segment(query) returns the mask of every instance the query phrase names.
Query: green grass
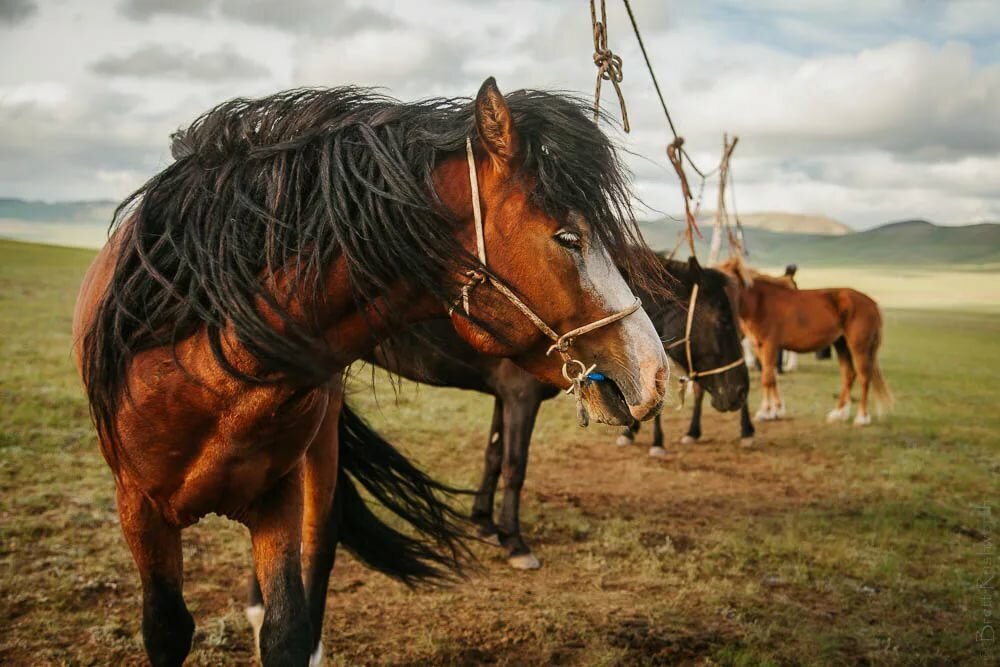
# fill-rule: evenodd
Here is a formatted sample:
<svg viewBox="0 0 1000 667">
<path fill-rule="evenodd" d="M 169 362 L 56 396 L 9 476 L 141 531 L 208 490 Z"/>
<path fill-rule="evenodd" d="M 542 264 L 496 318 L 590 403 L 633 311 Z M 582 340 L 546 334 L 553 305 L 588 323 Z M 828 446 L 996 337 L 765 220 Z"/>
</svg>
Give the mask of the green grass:
<svg viewBox="0 0 1000 667">
<path fill-rule="evenodd" d="M 835 364 L 804 357 L 801 370 L 780 380 L 792 417 L 784 422 L 758 425 L 757 448 L 739 449 L 735 416 L 706 412 L 704 441 L 661 463 L 646 458 L 642 447 L 615 449 L 610 427 L 577 428 L 569 399 L 547 402 L 540 415 L 523 506 L 527 538 L 545 565 L 535 574 L 508 571 L 499 552 L 476 546 L 481 565 L 461 584 L 440 590 L 410 592 L 344 557 L 338 561 L 328 608 L 326 647 L 333 664 L 718 664 L 722 665 L 997 664 L 1000 648 L 975 643 L 986 612 L 1000 614 L 998 597 L 983 598 L 977 586 L 998 564 L 979 553 L 997 540 L 996 518 L 1000 510 L 1000 396 L 995 377 L 1000 364 L 1000 315 L 973 304 L 974 281 L 944 298 L 895 294 L 900 279 L 871 271 L 868 289 L 887 306 L 883 367 L 897 399 L 897 409 L 866 430 L 822 422 L 837 389 Z M 112 477 L 100 457 L 70 354 L 70 324 L 76 289 L 92 253 L 0 241 L 0 664 L 142 664 L 138 581 L 115 520 Z M 397 397 L 380 375 L 374 397 L 361 370 L 352 382 L 350 402 L 424 468 L 455 485 L 476 483 L 492 403 L 476 394 L 403 384 Z M 186 598 L 199 625 L 189 665 L 246 664 L 252 660 L 250 636 L 241 612 L 249 545 L 242 527 L 211 517 L 185 532 Z M 668 438 L 681 435 L 688 413 L 669 410 L 665 425 Z"/>
</svg>

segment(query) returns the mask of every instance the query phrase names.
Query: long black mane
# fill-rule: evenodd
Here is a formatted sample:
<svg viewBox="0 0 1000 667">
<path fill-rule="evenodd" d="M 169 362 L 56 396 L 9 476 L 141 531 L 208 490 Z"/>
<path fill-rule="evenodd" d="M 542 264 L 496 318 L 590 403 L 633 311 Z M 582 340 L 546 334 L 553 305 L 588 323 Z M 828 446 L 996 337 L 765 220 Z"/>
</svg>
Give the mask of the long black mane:
<svg viewBox="0 0 1000 667">
<path fill-rule="evenodd" d="M 98 428 L 108 434 L 123 391 L 125 373 L 133 357 L 142 350 L 175 344 L 204 327 L 220 364 L 232 375 L 241 375 L 223 353 L 222 332 L 230 330 L 259 362 L 261 371 L 250 380 L 312 386 L 326 381 L 335 365 L 335 353 L 309 314 L 324 294 L 323 278 L 334 261 L 343 257 L 355 299 L 362 305 L 390 295 L 391 287 L 401 284 L 449 302 L 458 291 L 448 277 L 476 264 L 452 233 L 456 222 L 445 209 L 432 186 L 432 171 L 443 158 L 463 149 L 467 136 L 478 146 L 472 99 L 436 99 L 406 104 L 366 89 L 347 87 L 328 89 L 298 89 L 259 99 L 234 99 L 213 108 L 172 138 L 175 161 L 122 202 L 111 225 L 120 250 L 112 278 L 84 340 L 84 377 Z M 655 276 L 659 268 L 649 252 L 633 250 L 640 239 L 630 207 L 629 176 L 608 139 L 589 117 L 589 102 L 569 95 L 521 90 L 506 96 L 524 147 L 522 174 L 531 179 L 533 201 L 554 217 L 577 211 L 591 224 L 616 262 L 634 276 Z M 290 274 L 305 315 L 291 316 L 288 293 L 276 293 L 271 277 Z"/>
</svg>

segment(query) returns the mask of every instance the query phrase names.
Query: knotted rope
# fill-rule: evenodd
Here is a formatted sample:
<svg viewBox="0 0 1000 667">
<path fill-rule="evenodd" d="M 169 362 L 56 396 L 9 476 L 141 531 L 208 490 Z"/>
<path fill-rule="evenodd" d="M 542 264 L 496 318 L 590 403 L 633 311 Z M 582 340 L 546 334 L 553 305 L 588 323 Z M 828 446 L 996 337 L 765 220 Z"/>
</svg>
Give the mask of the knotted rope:
<svg viewBox="0 0 1000 667">
<path fill-rule="evenodd" d="M 688 180 L 683 167 L 683 147 L 684 141 L 683 137 L 676 137 L 674 141 L 667 146 L 667 155 L 680 180 L 685 210 L 686 227 L 685 234 L 692 256 L 696 255 L 694 243 L 695 232 L 699 238 L 703 238 L 690 205 L 691 200 L 693 199 Z M 676 246 L 671 256 L 676 252 Z"/>
<path fill-rule="evenodd" d="M 569 350 L 576 338 L 623 319 L 641 309 L 641 301 L 637 297 L 633 304 L 620 311 L 560 335 L 543 320 L 508 287 L 488 273 L 484 229 L 475 160 L 470 139 L 466 138 L 466 147 L 477 244 L 477 254 L 482 267 L 466 272 L 467 282 L 461 289 L 459 299 L 449 308 L 449 315 L 453 314 L 460 300 L 466 316 L 470 314 L 470 295 L 478 284 L 487 283 L 505 297 L 553 343 L 546 352 L 547 357 L 555 350 L 563 360 L 562 374 L 570 384 L 566 394 L 575 394 L 579 419 L 581 426 L 589 425 L 589 416 L 582 398 L 582 389 L 596 368 L 596 364 L 589 366 L 570 355 Z"/>
<path fill-rule="evenodd" d="M 619 101 L 624 132 L 628 133 L 630 129 L 626 106 L 620 86 L 623 79 L 622 67 L 623 63 L 621 57 L 613 53 L 607 44 L 607 24 L 605 0 L 601 0 L 601 21 L 597 19 L 595 0 L 590 0 L 590 5 L 594 46 L 593 62 L 598 69 L 595 86 L 594 118 L 596 123 L 600 114 L 600 101 L 602 81 L 610 81 L 614 88 Z"/>
</svg>

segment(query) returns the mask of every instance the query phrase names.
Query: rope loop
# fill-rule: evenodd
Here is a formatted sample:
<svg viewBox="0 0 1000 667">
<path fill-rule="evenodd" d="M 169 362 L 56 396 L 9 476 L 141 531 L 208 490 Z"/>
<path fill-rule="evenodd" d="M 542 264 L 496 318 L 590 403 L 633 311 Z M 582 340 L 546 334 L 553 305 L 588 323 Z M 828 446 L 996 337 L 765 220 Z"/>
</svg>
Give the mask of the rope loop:
<svg viewBox="0 0 1000 667">
<path fill-rule="evenodd" d="M 595 0 L 590 0 L 594 48 L 593 61 L 598 70 L 595 85 L 594 120 L 598 122 L 600 112 L 600 101 L 602 81 L 610 81 L 614 88 L 620 105 L 624 133 L 630 133 L 630 128 L 626 106 L 620 85 L 623 80 L 623 62 L 621 57 L 613 53 L 607 43 L 607 24 L 605 0 L 601 0 L 601 20 L 597 19 Z"/>
</svg>

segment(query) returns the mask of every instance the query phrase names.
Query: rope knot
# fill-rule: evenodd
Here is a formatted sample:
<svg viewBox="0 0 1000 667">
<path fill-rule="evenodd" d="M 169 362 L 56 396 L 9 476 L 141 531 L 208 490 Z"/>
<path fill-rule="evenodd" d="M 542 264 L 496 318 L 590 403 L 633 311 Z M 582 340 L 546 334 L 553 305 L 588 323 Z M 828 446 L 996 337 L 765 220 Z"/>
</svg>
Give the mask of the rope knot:
<svg viewBox="0 0 1000 667">
<path fill-rule="evenodd" d="M 449 317 L 453 314 L 458 303 L 461 302 L 463 310 L 466 315 L 470 315 L 470 296 L 473 289 L 480 284 L 486 281 L 486 275 L 481 269 L 474 269 L 464 272 L 467 279 L 466 284 L 462 286 L 459 298 L 456 301 L 449 309 Z"/>
<path fill-rule="evenodd" d="M 593 62 L 598 69 L 595 86 L 594 119 L 596 123 L 599 118 L 601 87 L 603 81 L 610 81 L 614 88 L 619 101 L 622 117 L 623 130 L 628 133 L 630 129 L 626 106 L 620 86 L 623 79 L 623 62 L 621 57 L 613 53 L 607 43 L 607 23 L 605 1 L 601 0 L 601 21 L 597 19 L 595 1 L 591 0 L 590 5 L 591 10 L 594 47 Z"/>
</svg>

